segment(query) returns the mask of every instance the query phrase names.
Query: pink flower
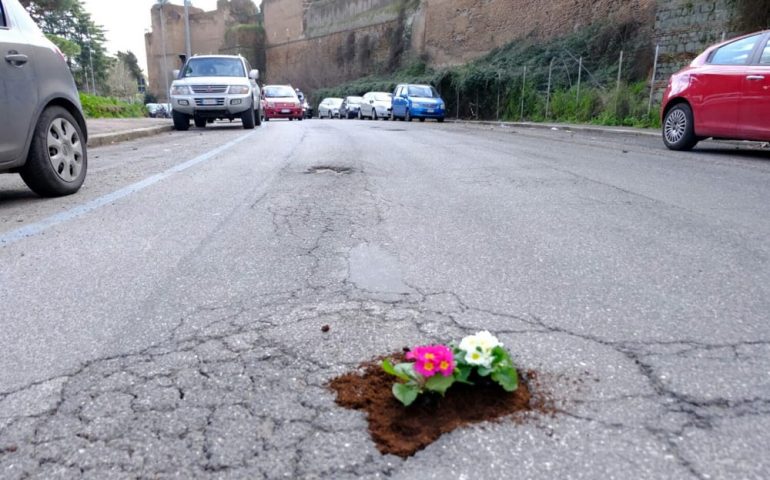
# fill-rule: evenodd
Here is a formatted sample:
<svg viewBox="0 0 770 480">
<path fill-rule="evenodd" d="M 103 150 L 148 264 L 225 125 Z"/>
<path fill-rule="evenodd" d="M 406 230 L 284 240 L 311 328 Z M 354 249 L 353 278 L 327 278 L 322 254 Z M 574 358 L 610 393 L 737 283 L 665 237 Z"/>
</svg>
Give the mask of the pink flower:
<svg viewBox="0 0 770 480">
<path fill-rule="evenodd" d="M 453 374 L 455 366 L 453 353 L 451 349 L 443 345 L 431 345 L 429 346 L 420 346 L 416 347 L 406 354 L 406 359 L 411 360 L 415 360 L 415 370 L 424 377 L 429 378 L 440 372 L 445 378 Z"/>
</svg>

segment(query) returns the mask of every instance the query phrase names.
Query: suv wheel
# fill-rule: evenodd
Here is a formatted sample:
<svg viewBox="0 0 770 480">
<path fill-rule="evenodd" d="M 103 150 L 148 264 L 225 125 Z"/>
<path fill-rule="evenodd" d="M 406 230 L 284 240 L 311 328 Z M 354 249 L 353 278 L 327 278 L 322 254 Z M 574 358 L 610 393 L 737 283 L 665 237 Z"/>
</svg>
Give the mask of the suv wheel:
<svg viewBox="0 0 770 480">
<path fill-rule="evenodd" d="M 257 126 L 261 126 L 263 117 L 263 113 L 261 110 L 261 109 L 256 111 L 255 116 L 256 120 L 256 124 Z"/>
<path fill-rule="evenodd" d="M 37 194 L 46 197 L 69 195 L 79 190 L 85 179 L 87 168 L 87 151 L 81 128 L 71 114 L 63 108 L 54 106 L 44 110 L 36 126 L 26 164 L 20 170 L 21 178 Z"/>
<path fill-rule="evenodd" d="M 188 115 L 177 111 L 173 111 L 172 113 L 174 128 L 179 131 L 187 131 L 189 128 L 189 120 L 190 120 Z"/>
<path fill-rule="evenodd" d="M 245 129 L 254 129 L 256 124 L 255 113 L 253 109 L 249 108 L 248 110 L 244 111 L 241 115 L 244 130 Z"/>
<path fill-rule="evenodd" d="M 194 123 L 197 128 L 205 128 L 207 124 L 207 118 L 197 117 L 198 116 L 194 117 Z"/>
</svg>

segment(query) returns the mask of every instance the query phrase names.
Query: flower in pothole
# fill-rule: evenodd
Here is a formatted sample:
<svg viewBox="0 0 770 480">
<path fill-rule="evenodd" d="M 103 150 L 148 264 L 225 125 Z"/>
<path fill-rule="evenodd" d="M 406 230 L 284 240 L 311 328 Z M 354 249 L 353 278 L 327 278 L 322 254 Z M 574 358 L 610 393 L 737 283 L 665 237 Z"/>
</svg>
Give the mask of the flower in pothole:
<svg viewBox="0 0 770 480">
<path fill-rule="evenodd" d="M 485 352 L 481 350 L 481 347 L 477 347 L 476 349 L 466 352 L 465 359 L 466 363 L 470 365 L 477 366 L 482 366 L 490 369 L 493 359 L 491 354 L 489 351 Z"/>
<path fill-rule="evenodd" d="M 431 377 L 439 373 L 447 377 L 452 375 L 455 367 L 453 355 L 451 349 L 443 345 L 433 345 L 429 346 L 422 346 L 416 347 L 406 354 L 406 358 L 410 360 L 415 360 L 414 370 L 421 375 L 427 378 Z"/>
<path fill-rule="evenodd" d="M 474 335 L 464 337 L 460 343 L 459 348 L 466 352 L 470 352 L 479 349 L 484 353 L 488 353 L 495 348 L 503 345 L 497 338 L 488 331 L 484 330 L 478 332 Z"/>
</svg>

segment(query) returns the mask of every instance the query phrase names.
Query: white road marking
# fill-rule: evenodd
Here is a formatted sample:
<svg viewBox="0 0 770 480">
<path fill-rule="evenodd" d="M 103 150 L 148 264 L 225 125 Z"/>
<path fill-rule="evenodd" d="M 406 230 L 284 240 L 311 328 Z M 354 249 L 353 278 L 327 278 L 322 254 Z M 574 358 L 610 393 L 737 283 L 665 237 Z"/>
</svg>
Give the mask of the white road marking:
<svg viewBox="0 0 770 480">
<path fill-rule="evenodd" d="M 185 162 L 174 166 L 164 171 L 151 176 L 145 179 L 71 209 L 46 218 L 18 229 L 0 235 L 0 246 L 6 246 L 23 239 L 37 235 L 50 228 L 82 216 L 149 187 L 171 176 L 211 159 L 245 140 L 256 132 L 249 132 L 232 141 Z"/>
</svg>

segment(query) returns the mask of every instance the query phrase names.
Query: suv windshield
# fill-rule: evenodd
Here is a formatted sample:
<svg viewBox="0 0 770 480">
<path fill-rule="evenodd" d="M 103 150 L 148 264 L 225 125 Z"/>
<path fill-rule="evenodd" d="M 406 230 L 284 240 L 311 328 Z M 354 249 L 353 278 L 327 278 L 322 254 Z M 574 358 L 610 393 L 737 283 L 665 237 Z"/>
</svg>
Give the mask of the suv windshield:
<svg viewBox="0 0 770 480">
<path fill-rule="evenodd" d="M 408 86 L 408 95 L 414 97 L 435 98 L 440 97 L 434 88 L 429 86 Z"/>
<path fill-rule="evenodd" d="M 295 91 L 291 87 L 285 86 L 268 86 L 263 89 L 265 97 L 295 97 Z"/>
<path fill-rule="evenodd" d="M 245 77 L 245 73 L 242 62 L 236 58 L 194 58 L 189 60 L 185 67 L 182 78 L 192 77 Z"/>
</svg>

